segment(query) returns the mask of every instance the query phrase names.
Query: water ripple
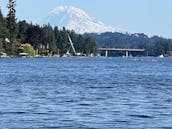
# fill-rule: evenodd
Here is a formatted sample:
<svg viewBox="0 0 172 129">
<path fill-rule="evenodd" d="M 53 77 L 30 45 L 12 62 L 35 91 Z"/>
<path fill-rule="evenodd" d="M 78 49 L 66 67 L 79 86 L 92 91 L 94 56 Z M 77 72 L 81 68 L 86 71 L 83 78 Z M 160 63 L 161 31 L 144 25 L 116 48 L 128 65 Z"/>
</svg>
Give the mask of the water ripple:
<svg viewBox="0 0 172 129">
<path fill-rule="evenodd" d="M 0 59 L 0 128 L 19 129 L 23 129 L 27 128 L 32 129 L 51 129 L 55 128 L 68 129 L 98 129 L 121 128 L 172 128 L 172 85 L 172 58 L 156 58 L 157 62 L 155 63 L 144 62 L 144 57 L 142 62 L 130 59 L 116 58 L 107 59 L 97 58 L 61 58 L 19 59 Z"/>
</svg>

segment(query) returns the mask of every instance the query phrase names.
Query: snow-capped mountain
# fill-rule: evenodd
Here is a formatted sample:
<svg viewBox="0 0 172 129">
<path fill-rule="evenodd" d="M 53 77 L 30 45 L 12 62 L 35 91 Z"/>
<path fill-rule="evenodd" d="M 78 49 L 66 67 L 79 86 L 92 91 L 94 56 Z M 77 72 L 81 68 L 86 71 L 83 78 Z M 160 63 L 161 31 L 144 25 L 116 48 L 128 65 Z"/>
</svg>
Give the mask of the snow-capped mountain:
<svg viewBox="0 0 172 129">
<path fill-rule="evenodd" d="M 125 31 L 119 28 L 114 28 L 99 21 L 97 21 L 93 18 L 88 15 L 82 10 L 78 8 L 76 8 L 72 6 L 60 6 L 56 8 L 49 12 L 47 16 L 40 20 L 38 23 L 42 25 L 44 24 L 48 24 L 48 23 L 53 26 L 57 26 L 61 28 L 64 27 L 70 30 L 74 30 L 77 33 L 83 34 L 84 33 L 94 33 L 111 32 L 123 32 Z"/>
</svg>

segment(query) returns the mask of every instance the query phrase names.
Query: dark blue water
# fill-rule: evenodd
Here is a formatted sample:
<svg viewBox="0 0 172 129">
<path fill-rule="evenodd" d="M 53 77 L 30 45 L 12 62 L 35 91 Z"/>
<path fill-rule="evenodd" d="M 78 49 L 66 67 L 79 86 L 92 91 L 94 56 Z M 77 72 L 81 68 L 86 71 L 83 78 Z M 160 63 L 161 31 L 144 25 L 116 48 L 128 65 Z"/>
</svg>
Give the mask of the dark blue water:
<svg viewBox="0 0 172 129">
<path fill-rule="evenodd" d="M 102 58 L 49 58 L 25 59 L 20 58 L 16 59 L 0 59 L 0 129 L 52 129 L 60 128 L 69 129 L 104 129 L 121 128 L 128 129 L 167 128 L 172 128 L 172 58 L 154 58 L 154 61 L 150 58 L 138 59 L 112 58 L 108 59 Z"/>
</svg>

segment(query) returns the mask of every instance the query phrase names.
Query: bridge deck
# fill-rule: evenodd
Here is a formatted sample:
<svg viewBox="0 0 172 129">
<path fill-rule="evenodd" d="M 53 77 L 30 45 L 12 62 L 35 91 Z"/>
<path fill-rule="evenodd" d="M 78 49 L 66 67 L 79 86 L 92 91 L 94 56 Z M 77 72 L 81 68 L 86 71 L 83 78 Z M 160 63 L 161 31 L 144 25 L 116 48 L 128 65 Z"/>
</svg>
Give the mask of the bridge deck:
<svg viewBox="0 0 172 129">
<path fill-rule="evenodd" d="M 131 51 L 142 52 L 146 50 L 144 49 L 136 49 L 122 48 L 100 48 L 97 50 L 104 51 Z"/>
</svg>

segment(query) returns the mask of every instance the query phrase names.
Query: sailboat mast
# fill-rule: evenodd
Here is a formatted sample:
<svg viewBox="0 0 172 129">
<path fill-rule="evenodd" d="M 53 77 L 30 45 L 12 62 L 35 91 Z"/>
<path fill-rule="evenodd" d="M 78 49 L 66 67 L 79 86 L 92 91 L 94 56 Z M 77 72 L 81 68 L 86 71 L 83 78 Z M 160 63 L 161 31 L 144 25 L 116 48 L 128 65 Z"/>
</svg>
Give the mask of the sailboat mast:
<svg viewBox="0 0 172 129">
<path fill-rule="evenodd" d="M 76 56 L 77 54 L 72 41 L 69 35 L 70 34 L 67 34 L 68 36 L 69 41 L 71 45 L 73 51 Z"/>
</svg>

